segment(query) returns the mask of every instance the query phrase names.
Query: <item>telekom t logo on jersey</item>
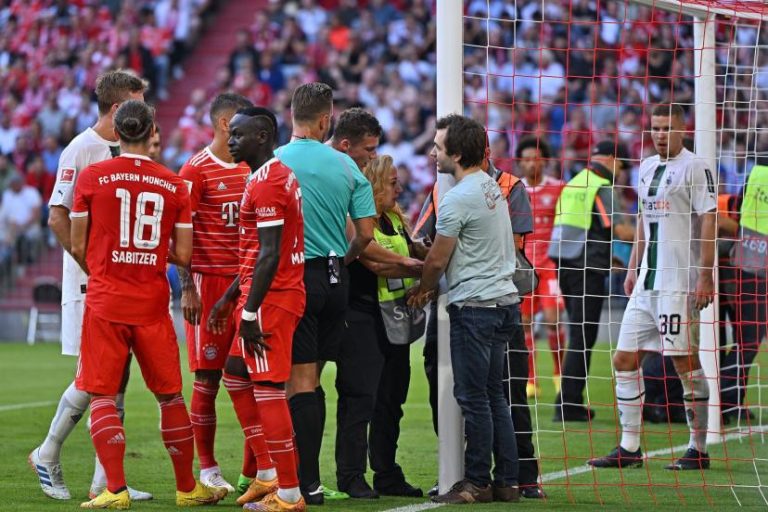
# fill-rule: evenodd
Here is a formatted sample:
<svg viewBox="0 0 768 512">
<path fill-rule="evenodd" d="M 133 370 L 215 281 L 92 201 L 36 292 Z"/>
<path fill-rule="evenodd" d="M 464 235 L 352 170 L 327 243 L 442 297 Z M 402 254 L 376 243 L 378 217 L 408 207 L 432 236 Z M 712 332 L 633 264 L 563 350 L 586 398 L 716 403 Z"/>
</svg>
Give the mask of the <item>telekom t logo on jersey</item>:
<svg viewBox="0 0 768 512">
<path fill-rule="evenodd" d="M 221 205 L 221 217 L 225 222 L 225 227 L 234 227 L 237 225 L 237 221 L 239 217 L 239 202 L 235 201 L 230 202 L 226 202 Z"/>
</svg>

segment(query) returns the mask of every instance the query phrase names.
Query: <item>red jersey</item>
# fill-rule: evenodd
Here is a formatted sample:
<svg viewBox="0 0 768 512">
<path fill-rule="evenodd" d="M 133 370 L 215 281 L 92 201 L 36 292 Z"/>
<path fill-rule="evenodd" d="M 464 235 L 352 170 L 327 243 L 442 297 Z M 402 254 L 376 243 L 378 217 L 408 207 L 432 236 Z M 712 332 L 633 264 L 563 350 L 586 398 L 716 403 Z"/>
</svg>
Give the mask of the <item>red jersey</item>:
<svg viewBox="0 0 768 512">
<path fill-rule="evenodd" d="M 175 228 L 192 228 L 188 191 L 183 180 L 166 168 L 141 155 L 124 154 L 119 157 L 90 165 L 80 172 L 76 185 L 71 217 L 90 217 L 86 259 L 90 272 L 85 304 L 105 320 L 123 324 L 142 325 L 159 321 L 168 315 L 169 287 L 166 275 L 167 256 L 171 239 Z"/>
<path fill-rule="evenodd" d="M 251 286 L 253 271 L 259 252 L 258 227 L 283 226 L 280 248 L 280 259 L 278 269 L 264 302 L 281 308 L 299 316 L 303 314 L 305 304 L 304 271 L 304 225 L 301 198 L 301 190 L 293 171 L 274 157 L 252 174 L 249 178 L 240 208 L 240 307 L 244 306 Z"/>
<path fill-rule="evenodd" d="M 536 268 L 555 268 L 555 264 L 547 257 L 555 216 L 556 205 L 565 183 L 562 181 L 549 176 L 544 176 L 540 184 L 535 186 L 530 186 L 526 179 L 522 179 L 530 198 L 534 222 L 534 232 L 526 236 L 525 254 Z"/>
<path fill-rule="evenodd" d="M 219 159 L 207 147 L 187 161 L 178 174 L 187 182 L 189 188 L 193 218 L 193 251 L 191 265 L 192 272 L 232 276 L 238 274 L 238 229 L 239 207 L 250 170 L 247 164 L 227 163 Z"/>
</svg>

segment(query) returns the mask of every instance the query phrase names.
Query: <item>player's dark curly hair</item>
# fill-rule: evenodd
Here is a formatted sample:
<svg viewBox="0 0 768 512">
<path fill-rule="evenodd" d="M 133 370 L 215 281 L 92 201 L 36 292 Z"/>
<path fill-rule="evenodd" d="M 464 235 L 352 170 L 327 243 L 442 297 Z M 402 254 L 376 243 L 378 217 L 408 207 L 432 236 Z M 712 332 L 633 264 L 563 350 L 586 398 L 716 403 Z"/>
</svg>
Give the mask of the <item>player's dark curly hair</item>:
<svg viewBox="0 0 768 512">
<path fill-rule="evenodd" d="M 363 140 L 367 136 L 381 137 L 383 131 L 381 126 L 377 119 L 369 112 L 361 108 L 355 107 L 344 110 L 339 117 L 335 127 L 333 136 L 335 140 L 341 140 L 345 139 L 349 140 L 351 144 L 356 144 Z"/>
<path fill-rule="evenodd" d="M 487 138 L 485 128 L 478 122 L 470 118 L 456 114 L 452 114 L 437 120 L 436 130 L 446 129 L 446 134 L 444 142 L 446 154 L 450 156 L 462 155 L 458 163 L 464 169 L 481 165 L 485 156 L 486 142 Z"/>
<path fill-rule="evenodd" d="M 545 140 L 535 136 L 526 136 L 520 140 L 516 148 L 515 156 L 517 160 L 521 160 L 523 151 L 530 148 L 537 148 L 542 159 L 550 159 L 552 154 L 551 148 Z"/>
<path fill-rule="evenodd" d="M 138 100 L 128 100 L 121 105 L 117 110 L 114 117 L 114 126 L 121 141 L 132 144 L 146 142 L 150 137 L 154 123 L 154 110 L 150 105 Z"/>
</svg>

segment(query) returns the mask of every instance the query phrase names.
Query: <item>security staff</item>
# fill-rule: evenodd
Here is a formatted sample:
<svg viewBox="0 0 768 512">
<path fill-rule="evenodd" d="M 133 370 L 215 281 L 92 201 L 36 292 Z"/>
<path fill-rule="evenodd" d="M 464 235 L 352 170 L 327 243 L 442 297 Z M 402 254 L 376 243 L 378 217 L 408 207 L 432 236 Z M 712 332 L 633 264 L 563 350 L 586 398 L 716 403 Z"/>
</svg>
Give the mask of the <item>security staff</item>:
<svg viewBox="0 0 768 512">
<path fill-rule="evenodd" d="M 739 236 L 733 249 L 731 263 L 737 270 L 737 306 L 736 310 L 737 322 L 735 345 L 721 363 L 721 406 L 725 423 L 733 419 L 743 422 L 754 418 L 745 407 L 744 401 L 749 371 L 768 329 L 768 280 L 766 276 L 768 269 L 768 165 L 755 165 L 747 180 L 740 209 Z"/>
<path fill-rule="evenodd" d="M 611 243 L 614 235 L 622 240 L 633 241 L 635 229 L 629 225 L 614 222 L 620 202 L 613 189 L 614 175 L 628 165 L 629 153 L 622 144 L 607 140 L 599 143 L 594 147 L 589 165 L 570 180 L 564 188 L 558 200 L 549 256 L 558 266 L 558 279 L 561 291 L 565 299 L 568 316 L 568 347 L 562 372 L 561 392 L 557 394 L 554 421 L 588 421 L 595 413 L 583 405 L 583 395 L 591 358 L 591 352 L 597 337 L 603 302 L 606 296 L 606 278 L 611 267 Z"/>
</svg>

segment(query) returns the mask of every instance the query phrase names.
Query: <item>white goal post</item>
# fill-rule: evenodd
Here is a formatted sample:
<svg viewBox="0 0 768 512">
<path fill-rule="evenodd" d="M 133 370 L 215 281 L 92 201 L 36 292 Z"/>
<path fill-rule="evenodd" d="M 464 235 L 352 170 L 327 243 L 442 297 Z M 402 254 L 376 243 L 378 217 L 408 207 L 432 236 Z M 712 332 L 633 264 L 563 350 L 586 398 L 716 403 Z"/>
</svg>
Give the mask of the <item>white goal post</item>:
<svg viewBox="0 0 768 512">
<path fill-rule="evenodd" d="M 695 146 L 697 155 L 707 161 L 712 169 L 716 168 L 717 153 L 715 21 L 716 14 L 760 21 L 768 21 L 768 11 L 765 0 L 628 0 L 631 2 L 683 14 L 694 17 L 695 101 Z M 463 477 L 463 431 L 460 411 L 453 396 L 453 378 L 450 359 L 448 318 L 445 310 L 446 294 L 441 290 L 438 306 L 438 372 L 439 488 L 441 493 L 448 491 L 451 486 Z M 436 50 L 437 116 L 441 117 L 453 113 L 463 113 L 463 22 L 464 4 L 462 0 L 439 0 L 436 4 Z M 701 330 L 701 359 L 710 387 L 710 409 L 708 431 L 708 443 L 721 441 L 721 423 L 718 380 L 719 350 L 717 322 L 717 292 L 714 303 L 701 313 L 702 324 L 713 327 Z M 438 174 L 439 198 L 454 185 L 452 177 Z"/>
</svg>

